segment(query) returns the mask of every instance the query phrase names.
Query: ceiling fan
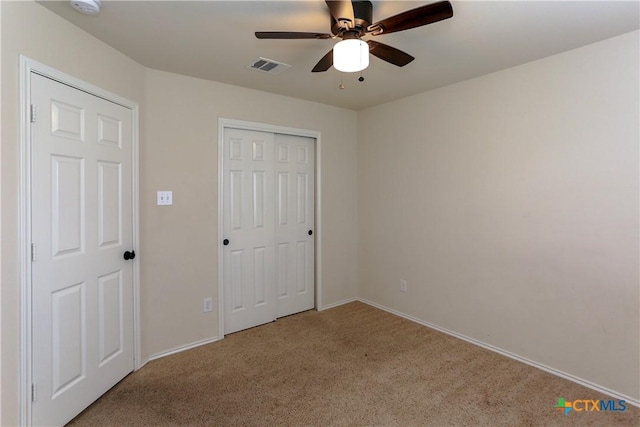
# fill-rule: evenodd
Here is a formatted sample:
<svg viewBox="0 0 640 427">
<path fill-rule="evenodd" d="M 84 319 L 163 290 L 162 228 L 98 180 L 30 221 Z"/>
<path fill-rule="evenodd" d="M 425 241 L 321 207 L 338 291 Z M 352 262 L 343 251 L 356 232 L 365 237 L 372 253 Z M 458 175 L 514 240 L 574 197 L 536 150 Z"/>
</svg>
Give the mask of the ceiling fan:
<svg viewBox="0 0 640 427">
<path fill-rule="evenodd" d="M 291 32 L 269 31 L 255 32 L 255 36 L 259 39 L 343 39 L 316 64 L 311 72 L 323 72 L 334 66 L 342 71 L 360 71 L 368 66 L 368 54 L 370 53 L 379 58 L 402 68 L 416 58 L 400 50 L 385 44 L 372 40 L 362 41 L 363 36 L 375 36 L 412 29 L 453 17 L 453 10 L 450 1 L 440 1 L 403 12 L 372 24 L 373 8 L 372 1 L 326 0 L 331 16 L 331 34 L 307 32 Z M 356 64 L 354 69 L 340 69 L 345 67 L 334 62 L 334 52 L 347 44 L 357 45 L 360 50 L 359 64 Z"/>
</svg>

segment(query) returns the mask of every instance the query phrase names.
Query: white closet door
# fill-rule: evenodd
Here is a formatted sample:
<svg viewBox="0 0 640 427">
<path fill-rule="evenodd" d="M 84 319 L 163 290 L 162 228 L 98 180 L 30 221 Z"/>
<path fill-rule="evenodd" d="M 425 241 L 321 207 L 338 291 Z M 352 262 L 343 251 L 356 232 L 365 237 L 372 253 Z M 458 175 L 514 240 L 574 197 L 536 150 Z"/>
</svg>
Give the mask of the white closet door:
<svg viewBox="0 0 640 427">
<path fill-rule="evenodd" d="M 263 132 L 227 128 L 224 132 L 223 147 L 223 276 L 225 333 L 231 333 L 272 321 L 277 318 L 313 308 L 315 295 L 314 275 L 314 139 Z"/>
<path fill-rule="evenodd" d="M 276 308 L 274 268 L 274 212 L 273 205 L 274 159 L 273 155 L 274 135 L 269 133 L 235 129 L 225 129 L 224 138 L 223 157 L 224 172 L 223 179 L 223 212 L 224 242 L 223 251 L 224 311 L 225 333 L 230 333 L 272 321 L 276 318 Z"/>
<path fill-rule="evenodd" d="M 36 106 L 36 120 L 32 127 L 32 237 L 35 248 L 35 260 L 32 264 L 32 373 L 35 395 L 32 410 L 32 425 L 63 425 L 134 369 L 133 312 L 133 261 L 125 261 L 122 254 L 133 249 L 132 212 L 132 110 L 35 74 L 31 75 L 32 104 Z"/>
<path fill-rule="evenodd" d="M 277 316 L 281 317 L 314 308 L 314 139 L 296 136 L 276 134 L 275 138 L 276 156 L 276 255 Z"/>
</svg>

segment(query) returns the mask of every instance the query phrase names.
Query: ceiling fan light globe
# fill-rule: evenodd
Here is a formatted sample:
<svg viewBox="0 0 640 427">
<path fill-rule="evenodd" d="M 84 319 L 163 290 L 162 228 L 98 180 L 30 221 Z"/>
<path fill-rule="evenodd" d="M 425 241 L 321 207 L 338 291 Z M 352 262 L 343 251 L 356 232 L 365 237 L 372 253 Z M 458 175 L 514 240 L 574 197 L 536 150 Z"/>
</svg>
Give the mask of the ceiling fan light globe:
<svg viewBox="0 0 640 427">
<path fill-rule="evenodd" d="M 367 68 L 369 64 L 369 47 L 367 43 L 358 39 L 349 39 L 338 42 L 333 49 L 333 66 L 338 70 L 344 72 L 356 72 L 361 71 Z"/>
</svg>

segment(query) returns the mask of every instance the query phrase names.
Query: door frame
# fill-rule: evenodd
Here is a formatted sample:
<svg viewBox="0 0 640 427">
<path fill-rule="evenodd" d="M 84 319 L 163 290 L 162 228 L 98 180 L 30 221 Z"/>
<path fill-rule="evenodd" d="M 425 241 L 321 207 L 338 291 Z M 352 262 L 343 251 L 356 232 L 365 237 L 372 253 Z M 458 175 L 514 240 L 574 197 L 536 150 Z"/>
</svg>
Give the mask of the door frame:
<svg viewBox="0 0 640 427">
<path fill-rule="evenodd" d="M 31 242 L 32 234 L 31 219 L 32 215 L 31 206 L 31 161 L 32 163 L 30 110 L 31 88 L 31 74 L 34 73 L 54 80 L 66 85 L 130 109 L 132 113 L 132 205 L 133 248 L 140 249 L 139 226 L 139 179 L 138 175 L 139 149 L 139 108 L 138 104 L 65 73 L 24 56 L 20 54 L 20 95 L 19 104 L 20 112 L 19 119 L 20 123 L 19 206 L 19 231 L 18 242 L 20 301 L 20 337 L 19 402 L 20 408 L 19 421 L 20 425 L 31 426 L 32 342 L 32 329 Z M 142 367 L 140 327 L 140 271 L 139 262 L 134 262 L 133 267 L 133 296 L 134 370 Z"/>
<path fill-rule="evenodd" d="M 315 308 L 320 311 L 322 307 L 322 254 L 321 250 L 322 244 L 321 187 L 321 146 L 321 132 L 312 130 L 232 119 L 219 118 L 218 123 L 218 223 L 217 230 L 218 240 L 217 244 L 218 252 L 218 310 L 219 338 L 224 338 L 223 250 L 222 237 L 224 232 L 223 223 L 223 188 L 224 181 L 223 158 L 223 150 L 225 129 L 236 129 L 257 131 L 313 138 L 315 139 L 315 158 L 314 171 L 315 175 L 314 202 L 314 221 L 315 237 L 314 242 L 315 246 L 314 251 L 315 260 L 314 267 L 314 278 Z"/>
</svg>

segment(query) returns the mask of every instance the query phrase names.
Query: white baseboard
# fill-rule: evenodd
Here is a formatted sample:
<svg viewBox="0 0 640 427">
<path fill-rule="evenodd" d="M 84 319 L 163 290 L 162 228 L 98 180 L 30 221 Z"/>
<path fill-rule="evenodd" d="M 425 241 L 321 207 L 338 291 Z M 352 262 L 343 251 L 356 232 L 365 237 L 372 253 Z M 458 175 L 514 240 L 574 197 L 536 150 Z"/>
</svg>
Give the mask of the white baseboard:
<svg viewBox="0 0 640 427">
<path fill-rule="evenodd" d="M 353 297 L 355 298 L 350 298 L 326 305 L 319 306 L 316 311 L 322 311 L 337 307 L 342 305 L 357 301 L 358 301 L 358 298 Z"/>
<path fill-rule="evenodd" d="M 618 399 L 637 407 L 640 407 L 640 400 L 625 395 L 573 375 L 545 365 L 483 342 L 466 336 L 431 323 L 363 298 L 359 298 L 356 300 L 404 318 L 419 324 L 446 334 L 494 352 L 542 370 L 557 376 Z"/>
<path fill-rule="evenodd" d="M 214 337 L 212 338 L 203 340 L 181 346 L 157 353 L 152 355 L 142 362 L 140 366 L 136 370 L 140 369 L 150 361 L 174 354 L 207 344 L 215 342 L 221 339 L 218 337 Z M 326 305 L 318 307 L 317 311 L 322 311 L 337 307 L 346 304 L 357 301 L 358 299 L 354 297 L 354 298 L 347 299 Z"/>
<path fill-rule="evenodd" d="M 181 346 L 170 349 L 162 352 L 157 353 L 151 356 L 145 360 L 141 367 L 150 361 L 191 349 L 204 345 L 212 343 L 220 340 L 220 337 L 215 337 L 206 339 L 195 342 Z"/>
<path fill-rule="evenodd" d="M 136 370 L 140 369 L 150 361 L 174 354 L 207 344 L 215 342 L 221 339 L 218 337 L 214 337 L 212 338 L 203 340 L 181 346 L 157 353 L 152 355 L 142 362 L 140 366 Z M 347 299 L 326 305 L 318 307 L 317 310 L 322 311 L 337 307 L 348 303 L 357 301 L 358 299 L 354 297 L 354 298 Z"/>
</svg>

